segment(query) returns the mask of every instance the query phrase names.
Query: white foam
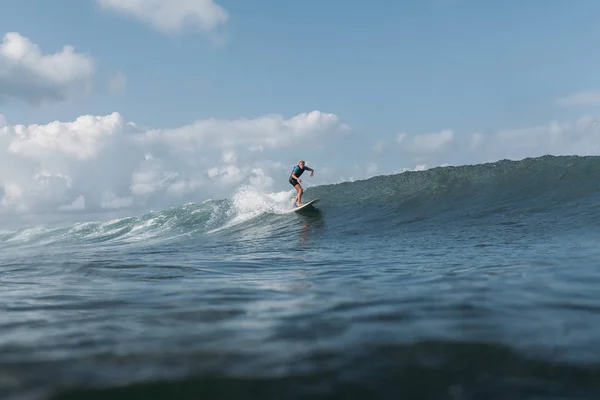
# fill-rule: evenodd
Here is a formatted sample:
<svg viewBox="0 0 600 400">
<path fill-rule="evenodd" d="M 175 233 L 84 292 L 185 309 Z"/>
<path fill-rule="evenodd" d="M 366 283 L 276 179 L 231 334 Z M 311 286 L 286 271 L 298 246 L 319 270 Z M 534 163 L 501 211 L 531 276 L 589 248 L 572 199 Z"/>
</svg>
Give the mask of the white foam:
<svg viewBox="0 0 600 400">
<path fill-rule="evenodd" d="M 131 230 L 119 238 L 120 241 L 125 242 L 138 242 L 148 240 L 157 237 L 166 230 L 165 224 L 161 227 L 157 222 L 157 218 L 152 218 L 148 220 L 134 225 Z"/>
<path fill-rule="evenodd" d="M 16 234 L 11 238 L 6 241 L 9 242 L 25 242 L 30 241 L 39 236 L 49 231 L 49 229 L 44 227 L 34 227 L 21 231 Z"/>
<path fill-rule="evenodd" d="M 245 214 L 258 215 L 266 212 L 279 213 L 283 213 L 290 208 L 291 198 L 292 191 L 269 193 L 265 193 L 256 188 L 249 186 L 244 186 L 236 191 L 232 199 L 235 209 L 238 214 Z"/>
<path fill-rule="evenodd" d="M 123 218 L 118 218 L 103 222 L 99 223 L 95 222 L 91 224 L 95 225 L 94 229 L 85 236 L 86 239 L 94 239 L 98 238 L 111 236 L 127 229 L 125 226 L 113 227 L 113 225 L 116 225 L 123 221 L 128 220 L 133 220 L 133 217 L 127 217 Z"/>
<path fill-rule="evenodd" d="M 283 214 L 289 212 L 293 196 L 295 192 L 294 190 L 280 192 L 266 193 L 255 187 L 247 185 L 237 189 L 232 198 L 233 205 L 228 215 L 229 219 L 227 223 L 220 227 L 209 231 L 207 233 L 212 233 L 244 223 L 266 213 Z"/>
</svg>

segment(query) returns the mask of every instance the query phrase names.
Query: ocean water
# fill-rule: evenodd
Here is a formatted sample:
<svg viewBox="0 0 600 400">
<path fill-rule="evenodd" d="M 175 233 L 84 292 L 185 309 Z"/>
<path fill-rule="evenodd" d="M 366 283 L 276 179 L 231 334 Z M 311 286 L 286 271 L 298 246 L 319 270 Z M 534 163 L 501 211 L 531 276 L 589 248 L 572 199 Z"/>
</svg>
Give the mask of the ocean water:
<svg viewBox="0 0 600 400">
<path fill-rule="evenodd" d="M 547 157 L 411 172 L 307 189 L 304 200 L 321 198 L 315 209 L 300 213 L 290 212 L 291 193 L 268 194 L 242 188 L 230 199 L 213 200 L 114 220 L 0 230 L 0 399 L 197 399 L 204 398 L 317 399 L 600 399 L 600 157 Z"/>
</svg>

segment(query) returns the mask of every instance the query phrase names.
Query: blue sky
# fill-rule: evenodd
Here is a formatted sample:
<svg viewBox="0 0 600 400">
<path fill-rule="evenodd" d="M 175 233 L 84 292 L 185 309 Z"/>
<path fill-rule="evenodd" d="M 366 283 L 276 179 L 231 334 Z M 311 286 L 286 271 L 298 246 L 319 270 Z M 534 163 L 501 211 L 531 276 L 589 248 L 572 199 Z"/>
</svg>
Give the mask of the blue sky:
<svg viewBox="0 0 600 400">
<path fill-rule="evenodd" d="M 600 146 L 595 116 L 600 100 L 600 82 L 598 46 L 600 2 L 589 0 L 570 2 L 553 0 L 488 2 L 471 0 L 369 1 L 165 0 L 166 9 L 149 17 L 139 10 L 127 13 L 112 0 L 63 0 L 59 2 L 36 0 L 5 0 L 0 15 L 0 36 L 13 31 L 37 46 L 44 56 L 59 53 L 66 44 L 94 67 L 66 83 L 55 79 L 52 88 L 65 97 L 47 96 L 43 73 L 36 69 L 35 75 L 16 75 L 14 64 L 3 72 L 0 58 L 0 89 L 11 87 L 10 96 L 0 96 L 0 109 L 8 134 L 16 135 L 15 125 L 70 123 L 82 115 L 108 116 L 116 112 L 123 124 L 136 123 L 136 134 L 147 136 L 147 130 L 159 130 L 169 151 L 131 149 L 137 160 L 121 167 L 128 180 L 106 184 L 96 195 L 112 194 L 128 206 L 149 201 L 145 191 L 130 192 L 142 162 L 153 161 L 154 178 L 171 173 L 171 182 L 186 187 L 181 198 L 158 195 L 168 184 L 147 189 L 168 204 L 207 197 L 227 195 L 250 177 L 251 169 L 264 168 L 260 175 L 271 177 L 270 189 L 287 191 L 287 172 L 299 157 L 318 167 L 313 183 L 323 183 L 446 164 L 464 164 L 563 152 L 595 154 Z M 86 209 L 102 203 L 93 193 L 79 188 L 74 152 L 67 159 L 64 142 L 85 143 L 84 131 L 60 144 L 49 145 L 29 128 L 27 144 L 9 146 L 17 139 L 6 141 L 6 153 L 16 159 L 10 168 L 29 168 L 33 174 L 68 180 L 48 204 L 55 208 L 85 197 Z M 252 120 L 277 114 L 284 120 L 313 111 L 336 116 L 336 122 L 311 125 L 309 131 L 290 127 L 288 134 L 273 127 L 272 137 L 262 137 Z M 247 152 L 249 144 L 225 143 L 210 150 L 193 138 L 212 118 L 222 124 L 203 136 L 217 142 L 222 129 L 231 129 L 233 142 L 242 134 L 255 139 L 260 150 Z M 4 197 L 42 196 L 31 177 L 6 174 L 0 176 Z M 197 146 L 195 156 L 207 164 L 176 164 L 177 150 L 171 131 L 181 129 Z M 177 9 L 195 10 L 179 30 L 170 13 Z M 242 177 L 239 181 L 229 179 L 221 192 L 204 181 L 225 175 Z M 287 134 L 296 146 L 289 147 L 275 136 Z M 228 127 L 228 120 L 247 119 L 245 126 Z M 191 171 L 217 169 L 207 176 L 195 176 Z M 166 31 L 159 25 L 169 18 L 175 28 Z M 203 18 L 216 24 L 207 30 L 201 24 Z M 118 135 L 134 135 L 123 127 Z M 29 209 L 40 202 L 31 198 Z M 93 168 L 92 155 L 85 168 Z M 41 102 L 31 101 L 36 92 Z M 153 0 L 138 1 L 151 6 Z"/>
</svg>

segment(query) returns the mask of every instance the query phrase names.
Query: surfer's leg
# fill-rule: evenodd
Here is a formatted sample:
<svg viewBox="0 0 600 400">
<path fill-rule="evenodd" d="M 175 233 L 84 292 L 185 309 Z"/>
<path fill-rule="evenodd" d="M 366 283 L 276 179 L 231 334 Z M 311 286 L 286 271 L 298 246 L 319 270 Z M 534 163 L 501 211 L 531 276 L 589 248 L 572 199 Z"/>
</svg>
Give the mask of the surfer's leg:
<svg viewBox="0 0 600 400">
<path fill-rule="evenodd" d="M 300 184 L 297 184 L 295 187 L 298 192 L 298 193 L 295 200 L 297 205 L 300 206 L 302 205 L 301 201 L 303 192 L 303 189 Z"/>
<path fill-rule="evenodd" d="M 294 204 L 298 205 L 298 201 L 300 200 L 301 196 L 302 188 L 296 179 L 294 179 L 291 177 L 290 176 L 289 183 L 299 192 L 297 195 L 294 200 Z"/>
</svg>

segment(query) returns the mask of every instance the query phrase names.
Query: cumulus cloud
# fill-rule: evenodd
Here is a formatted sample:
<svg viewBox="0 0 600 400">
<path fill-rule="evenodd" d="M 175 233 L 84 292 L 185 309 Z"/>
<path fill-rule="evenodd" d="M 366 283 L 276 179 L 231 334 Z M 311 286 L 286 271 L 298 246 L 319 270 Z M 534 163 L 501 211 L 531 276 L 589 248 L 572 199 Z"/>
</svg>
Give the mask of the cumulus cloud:
<svg viewBox="0 0 600 400">
<path fill-rule="evenodd" d="M 228 21 L 229 15 L 227 11 L 212 0 L 99 0 L 99 4 L 106 9 L 110 9 L 123 14 L 131 16 L 150 24 L 155 28 L 164 32 L 174 32 L 179 31 L 186 25 L 198 27 L 207 32 L 214 30 L 218 26 L 224 24 Z"/>
<path fill-rule="evenodd" d="M 88 115 L 79 117 L 73 122 L 64 123 L 57 121 L 52 122 L 46 125 L 31 125 L 27 127 L 23 125 L 16 125 L 13 129 L 13 139 L 7 149 L 13 153 L 20 154 L 26 157 L 37 159 L 46 158 L 54 154 L 59 153 L 71 158 L 86 159 L 96 156 L 101 149 L 106 137 L 118 133 L 123 127 L 123 120 L 117 112 L 107 116 L 92 116 Z"/>
<path fill-rule="evenodd" d="M 138 170 L 133 173 L 130 187 L 133 194 L 137 196 L 142 196 L 151 194 L 163 190 L 175 181 L 178 176 L 177 172 L 168 171 L 168 165 L 162 160 L 157 160 L 151 157 L 147 157 L 147 159 L 142 162 Z"/>
<path fill-rule="evenodd" d="M 277 174 L 279 182 L 287 175 L 283 165 L 277 161 L 270 161 L 265 153 L 247 150 L 250 145 L 266 148 L 298 147 L 298 143 L 290 142 L 291 137 L 315 138 L 321 136 L 328 137 L 343 128 L 335 115 L 314 111 L 286 118 L 280 115 L 265 116 L 252 119 L 222 120 L 215 119 L 201 120 L 180 128 L 159 130 L 144 130 L 125 120 L 119 113 L 100 116 L 85 115 L 69 122 L 55 121 L 45 125 L 11 125 L 7 122 L 0 129 L 0 212 L 36 212 L 111 209 L 151 205 L 157 207 L 178 204 L 182 201 L 198 201 L 208 197 L 215 198 L 227 196 L 242 183 L 266 189 L 272 187 L 276 180 L 269 174 Z"/>
<path fill-rule="evenodd" d="M 333 114 L 314 111 L 300 114 L 286 120 L 282 115 L 269 115 L 250 120 L 246 119 L 226 120 L 212 119 L 202 120 L 180 128 L 174 129 L 148 131 L 147 136 L 148 140 L 166 143 L 182 152 L 194 152 L 201 147 L 206 148 L 229 149 L 236 147 L 243 148 L 250 148 L 254 151 L 262 151 L 266 148 L 289 147 L 297 145 L 293 138 L 310 139 L 336 128 L 343 130 L 344 126 L 339 124 L 339 117 Z"/>
<path fill-rule="evenodd" d="M 63 46 L 62 51 L 51 54 L 44 54 L 39 47 L 28 39 L 15 32 L 9 32 L 4 35 L 0 49 L 0 104 L 10 101 L 24 101 L 34 105 L 49 101 L 62 101 L 74 95 L 88 92 L 91 87 L 95 69 L 93 60 L 86 55 L 75 52 L 74 48 L 70 46 Z"/>
</svg>

